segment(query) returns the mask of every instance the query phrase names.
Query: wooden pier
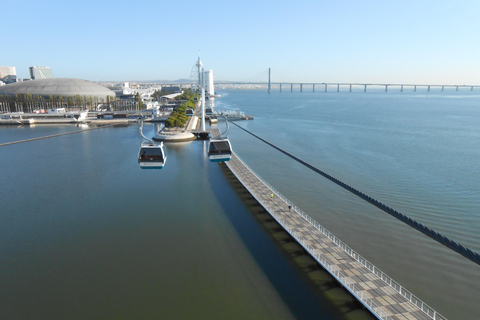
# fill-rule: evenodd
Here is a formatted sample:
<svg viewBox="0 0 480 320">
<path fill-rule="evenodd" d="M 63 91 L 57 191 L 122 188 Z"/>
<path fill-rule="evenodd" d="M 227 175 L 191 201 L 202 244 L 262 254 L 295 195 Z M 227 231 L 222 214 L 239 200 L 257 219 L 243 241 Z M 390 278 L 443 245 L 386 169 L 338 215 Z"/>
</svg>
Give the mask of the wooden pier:
<svg viewBox="0 0 480 320">
<path fill-rule="evenodd" d="M 447 320 L 411 293 L 381 271 L 316 222 L 292 203 L 256 174 L 233 153 L 231 161 L 225 162 L 228 167 L 249 192 L 284 229 L 300 244 L 335 278 L 376 317 L 383 320 L 411 320 L 415 319 L 436 320 Z"/>
</svg>

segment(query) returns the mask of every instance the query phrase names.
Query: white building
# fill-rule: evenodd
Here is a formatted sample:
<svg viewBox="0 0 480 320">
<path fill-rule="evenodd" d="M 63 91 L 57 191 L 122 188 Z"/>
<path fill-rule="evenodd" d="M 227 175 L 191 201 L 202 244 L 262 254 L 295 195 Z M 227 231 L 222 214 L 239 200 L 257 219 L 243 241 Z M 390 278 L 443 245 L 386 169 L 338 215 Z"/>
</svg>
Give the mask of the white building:
<svg viewBox="0 0 480 320">
<path fill-rule="evenodd" d="M 0 66 L 0 79 L 4 78 L 9 75 L 16 76 L 16 69 L 15 67 L 7 66 Z"/>
<path fill-rule="evenodd" d="M 151 97 L 151 96 L 155 91 L 159 91 L 163 89 L 161 85 L 149 84 L 145 84 L 141 85 L 137 84 L 133 84 L 132 87 L 129 82 L 123 82 L 122 85 L 122 94 L 125 95 L 135 95 L 138 93 L 144 98 Z"/>
<path fill-rule="evenodd" d="M 4 84 L 8 83 L 17 82 L 16 69 L 15 67 L 7 66 L 0 66 L 0 79 Z"/>
<path fill-rule="evenodd" d="M 211 70 L 208 70 L 204 71 L 204 77 L 205 91 L 207 96 L 212 96 L 215 94 L 214 90 L 213 71 Z"/>
<path fill-rule="evenodd" d="M 33 67 L 29 67 L 31 79 L 33 80 L 38 79 L 48 79 L 53 78 L 52 76 L 52 72 L 50 67 L 42 66 L 31 66 Z"/>
</svg>

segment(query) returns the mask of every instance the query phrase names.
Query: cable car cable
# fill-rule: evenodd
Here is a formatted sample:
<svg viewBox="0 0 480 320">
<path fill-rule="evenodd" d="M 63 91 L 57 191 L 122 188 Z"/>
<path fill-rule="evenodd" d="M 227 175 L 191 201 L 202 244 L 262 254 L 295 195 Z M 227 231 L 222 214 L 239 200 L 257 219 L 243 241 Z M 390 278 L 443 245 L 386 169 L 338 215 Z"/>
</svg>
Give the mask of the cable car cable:
<svg viewBox="0 0 480 320">
<path fill-rule="evenodd" d="M 480 265 L 480 254 L 454 241 L 434 230 L 403 214 L 397 211 L 375 199 L 356 189 L 342 181 L 317 168 L 301 159 L 275 145 L 253 133 L 243 128 L 237 124 L 233 123 L 234 125 L 260 140 L 276 149 L 296 161 L 340 186 L 341 187 L 366 201 L 383 211 L 387 213 L 427 236 L 477 264 Z"/>
<path fill-rule="evenodd" d="M 153 140 L 149 139 L 148 138 L 144 136 L 143 131 L 143 118 L 141 121 L 141 124 L 139 128 L 139 132 L 142 137 L 146 140 L 147 140 L 151 143 L 154 144 Z"/>
<path fill-rule="evenodd" d="M 27 142 L 44 139 L 61 136 L 66 135 L 83 132 L 93 130 L 99 129 L 103 128 L 118 125 L 116 124 L 111 124 L 107 125 L 103 125 L 98 127 L 85 129 L 73 131 L 72 132 L 62 133 L 46 136 L 33 138 L 22 140 L 4 143 L 0 144 L 0 147 L 3 146 Z"/>
</svg>

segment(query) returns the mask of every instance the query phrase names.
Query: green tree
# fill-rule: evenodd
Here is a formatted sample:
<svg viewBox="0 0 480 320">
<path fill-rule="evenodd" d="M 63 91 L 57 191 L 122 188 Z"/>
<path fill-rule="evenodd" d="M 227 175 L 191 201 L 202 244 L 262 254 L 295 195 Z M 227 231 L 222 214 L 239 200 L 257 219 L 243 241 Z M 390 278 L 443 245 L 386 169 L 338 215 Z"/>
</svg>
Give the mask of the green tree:
<svg viewBox="0 0 480 320">
<path fill-rule="evenodd" d="M 141 94 L 137 92 L 136 97 L 137 104 L 140 111 L 142 109 L 143 105 L 140 95 Z"/>
</svg>

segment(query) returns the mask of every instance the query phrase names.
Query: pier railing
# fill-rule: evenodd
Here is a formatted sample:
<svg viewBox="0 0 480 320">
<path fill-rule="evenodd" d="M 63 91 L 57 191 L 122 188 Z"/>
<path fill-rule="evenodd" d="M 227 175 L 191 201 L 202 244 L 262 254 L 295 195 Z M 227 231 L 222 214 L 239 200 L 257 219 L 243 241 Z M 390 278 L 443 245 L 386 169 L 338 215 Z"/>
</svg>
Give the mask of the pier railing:
<svg viewBox="0 0 480 320">
<path fill-rule="evenodd" d="M 395 281 L 347 245 L 337 237 L 322 226 L 282 194 L 247 165 L 237 156 L 236 156 L 241 163 L 258 179 L 270 189 L 275 195 L 281 199 L 299 214 L 308 222 L 342 249 L 349 255 L 376 275 L 389 286 L 399 293 L 409 301 L 415 305 L 432 319 L 437 320 L 448 320 L 438 313 L 431 307 Z M 391 318 L 385 315 L 383 309 L 375 304 L 364 292 L 351 283 L 346 276 L 328 262 L 328 260 L 320 254 L 299 234 L 291 230 L 281 217 L 274 217 L 304 248 L 308 250 L 319 263 L 325 267 L 327 271 L 344 284 L 348 290 L 368 307 L 372 311 L 383 320 L 390 320 Z"/>
<path fill-rule="evenodd" d="M 386 313 L 383 307 L 377 305 L 363 289 L 360 289 L 353 283 L 335 266 L 328 261 L 328 259 L 318 252 L 314 247 L 310 245 L 306 239 L 302 237 L 300 233 L 296 232 L 286 224 L 282 218 L 278 217 L 274 217 L 296 240 L 300 244 L 309 252 L 312 254 L 314 259 L 318 262 L 334 277 L 347 288 L 347 290 L 353 294 L 357 299 L 363 302 L 379 319 L 386 320 L 393 320 Z"/>
</svg>

